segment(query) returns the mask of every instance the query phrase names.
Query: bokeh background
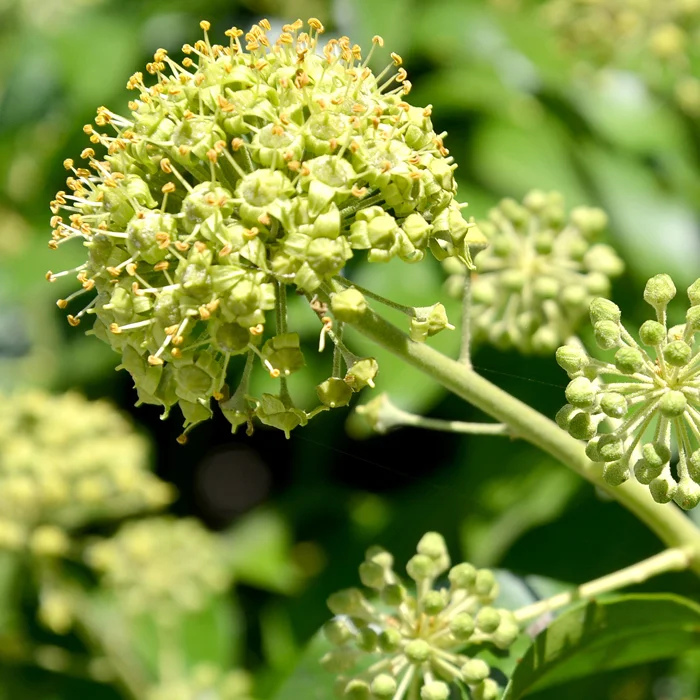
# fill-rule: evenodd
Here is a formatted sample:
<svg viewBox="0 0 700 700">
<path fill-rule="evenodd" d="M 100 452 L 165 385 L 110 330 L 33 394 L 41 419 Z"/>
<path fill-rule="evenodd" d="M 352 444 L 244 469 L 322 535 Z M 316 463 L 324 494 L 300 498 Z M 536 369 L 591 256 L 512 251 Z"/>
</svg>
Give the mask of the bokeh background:
<svg viewBox="0 0 700 700">
<path fill-rule="evenodd" d="M 346 34 L 365 47 L 375 33 L 384 36 L 387 49 L 401 54 L 414 86 L 411 102 L 432 105 L 436 131 L 448 130 L 447 145 L 458 163 L 460 195 L 477 219 L 503 196 L 521 197 L 532 188 L 561 190 L 570 206 L 589 204 L 604 207 L 611 219 L 609 238 L 627 262 L 627 273 L 614 284 L 614 297 L 637 326 L 647 316 L 640 294 L 647 276 L 667 271 L 682 289 L 700 274 L 700 132 L 697 122 L 630 70 L 592 71 L 561 46 L 533 5 L 521 9 L 475 0 L 0 0 L 0 393 L 8 394 L 36 386 L 57 394 L 72 388 L 91 398 L 106 397 L 132 416 L 151 444 L 155 472 L 180 490 L 171 512 L 198 518 L 219 535 L 229 553 L 236 583 L 225 608 L 226 660 L 253 671 L 257 698 L 271 697 L 327 615 L 325 600 L 330 592 L 356 583 L 356 568 L 369 544 L 381 543 L 404 562 L 426 529 L 443 532 L 456 559 L 572 582 L 583 582 L 655 553 L 660 545 L 634 518 L 548 457 L 526 445 L 495 438 L 471 438 L 407 429 L 377 438 L 345 409 L 324 413 L 286 441 L 280 432 L 259 428 L 253 436 L 233 435 L 221 415 L 197 428 L 183 447 L 175 441 L 181 429 L 176 416 L 162 423 L 155 407 L 134 408 L 135 394 L 127 373 L 114 371 L 118 358 L 107 346 L 69 326 L 54 301 L 71 287 L 45 282 L 44 272 L 71 266 L 81 255 L 80 247 L 49 251 L 48 203 L 64 181 L 63 158 L 76 156 L 86 144 L 82 128 L 102 103 L 117 111 L 126 109 L 126 79 L 162 45 L 175 55 L 183 43 L 198 39 L 200 18 L 211 20 L 216 41 L 230 25 L 245 27 L 265 16 L 278 23 L 316 15 L 332 34 Z M 539 699 L 686 700 L 698 697 L 700 665 L 690 658 L 607 674 L 539 694 Z M 486 377 L 550 416 L 561 406 L 566 378 L 552 358 L 525 357 L 484 346 L 476 349 L 474 363 Z M 113 700 L 122 696 L 110 686 L 69 677 L 3 654 L 0 624 L 0 698 Z M 382 369 L 376 386 L 403 408 L 445 418 L 479 420 L 478 411 L 366 344 L 363 351 L 378 358 Z M 406 273 L 401 263 L 354 268 L 355 280 L 386 296 L 414 306 L 444 300 L 456 318 L 459 308 L 444 298 L 444 273 L 435 261 L 427 261 Z M 79 643 L 36 629 L 31 589 L 0 586 L 0 620 L 13 620 L 42 641 L 61 647 Z M 672 590 L 698 598 L 697 582 L 688 574 L 653 580 L 648 590 Z M 442 333 L 435 345 L 456 354 L 458 336 Z M 307 347 L 317 343 L 317 327 L 308 325 Z"/>
</svg>

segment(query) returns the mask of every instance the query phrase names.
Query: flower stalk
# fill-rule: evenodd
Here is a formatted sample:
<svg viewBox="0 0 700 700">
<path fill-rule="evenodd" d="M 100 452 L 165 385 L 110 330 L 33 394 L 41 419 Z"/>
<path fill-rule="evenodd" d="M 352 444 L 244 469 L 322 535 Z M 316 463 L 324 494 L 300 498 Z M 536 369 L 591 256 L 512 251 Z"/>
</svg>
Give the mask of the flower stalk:
<svg viewBox="0 0 700 700">
<path fill-rule="evenodd" d="M 583 445 L 565 433 L 552 421 L 531 407 L 502 390 L 472 370 L 425 344 L 413 341 L 404 333 L 370 309 L 351 325 L 360 333 L 434 379 L 451 391 L 497 420 L 509 426 L 512 431 L 549 454 L 618 501 L 649 527 L 669 547 L 689 546 L 691 553 L 689 567 L 700 576 L 700 530 L 674 505 L 656 503 L 643 485 L 628 482 L 619 487 L 612 487 L 602 478 L 602 465 L 591 461 L 585 453 Z"/>
<path fill-rule="evenodd" d="M 672 571 L 681 571 L 687 569 L 692 561 L 693 551 L 692 547 L 677 547 L 667 549 L 660 553 L 635 564 L 584 584 L 574 590 L 561 593 L 520 608 L 513 613 L 517 622 L 524 623 L 537 618 L 546 613 L 553 612 L 579 600 L 589 600 L 603 594 L 612 592 L 627 586 L 642 583 L 655 576 Z"/>
</svg>

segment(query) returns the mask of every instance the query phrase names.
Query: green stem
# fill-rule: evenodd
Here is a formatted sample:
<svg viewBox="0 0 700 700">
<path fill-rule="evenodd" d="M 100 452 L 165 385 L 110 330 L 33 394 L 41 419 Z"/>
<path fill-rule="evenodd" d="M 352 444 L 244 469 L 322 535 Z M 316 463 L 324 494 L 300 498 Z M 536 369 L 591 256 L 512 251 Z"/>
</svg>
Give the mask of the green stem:
<svg viewBox="0 0 700 700">
<path fill-rule="evenodd" d="M 374 292 L 340 275 L 335 275 L 334 280 L 346 288 L 355 288 L 364 295 L 369 298 L 375 300 L 384 305 L 405 314 L 412 318 L 416 318 L 416 308 L 397 303 Z"/>
<path fill-rule="evenodd" d="M 435 431 L 465 434 L 499 436 L 507 436 L 511 434 L 508 426 L 498 423 L 488 423 L 466 422 L 451 420 L 445 420 L 425 417 L 405 411 L 392 403 L 388 396 L 382 394 L 382 401 L 375 421 L 371 421 L 375 430 L 381 433 L 385 433 L 395 428 L 407 426 L 420 428 Z M 358 414 L 364 414 L 368 412 L 367 405 L 357 407 Z"/>
<path fill-rule="evenodd" d="M 532 620 L 546 613 L 559 609 L 579 600 L 588 600 L 602 594 L 614 591 L 627 586 L 641 583 L 657 575 L 672 571 L 679 571 L 687 569 L 690 565 L 693 557 L 696 553 L 692 547 L 678 547 L 668 549 L 654 556 L 630 566 L 582 585 L 573 591 L 564 592 L 516 610 L 514 614 L 517 622 L 522 623 Z"/>
<path fill-rule="evenodd" d="M 692 546 L 691 568 L 700 576 L 700 529 L 673 504 L 659 504 L 654 501 L 647 488 L 632 479 L 619 487 L 610 487 L 602 477 L 602 465 L 590 461 L 585 453 L 583 444 L 571 437 L 544 415 L 507 393 L 462 364 L 445 356 L 426 344 L 415 342 L 393 325 L 368 309 L 361 319 L 351 324 L 362 334 L 437 381 L 449 390 L 497 420 L 509 426 L 513 434 L 526 440 L 553 456 L 626 507 L 651 529 L 669 547 Z"/>
</svg>

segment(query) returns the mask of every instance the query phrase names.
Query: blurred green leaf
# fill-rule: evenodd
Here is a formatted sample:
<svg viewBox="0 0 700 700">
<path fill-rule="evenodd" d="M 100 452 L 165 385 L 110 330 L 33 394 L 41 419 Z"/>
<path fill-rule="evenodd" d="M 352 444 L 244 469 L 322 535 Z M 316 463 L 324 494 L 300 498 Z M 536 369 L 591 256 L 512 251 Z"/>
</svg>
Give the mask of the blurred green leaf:
<svg viewBox="0 0 700 700">
<path fill-rule="evenodd" d="M 309 643 L 292 673 L 271 697 L 275 700 L 327 700 L 334 697 L 334 688 L 336 681 L 336 676 L 322 668 L 320 660 L 324 654 L 330 650 L 331 646 L 322 632 L 318 632 Z"/>
<path fill-rule="evenodd" d="M 534 691 L 572 679 L 663 658 L 672 658 L 689 649 L 700 645 L 700 605 L 675 595 L 658 594 L 654 595 L 618 595 L 602 601 L 592 601 L 561 615 L 544 631 L 536 637 L 530 648 L 518 664 L 506 689 L 503 700 L 516 700 Z"/>
<path fill-rule="evenodd" d="M 461 526 L 463 548 L 469 555 L 470 559 L 482 566 L 491 566 L 500 561 L 511 545 L 529 530 L 554 520 L 562 513 L 573 496 L 582 485 L 582 481 L 572 472 L 551 461 L 546 460 L 528 466 L 519 473 L 497 476 L 481 485 L 479 499 L 482 509 L 468 513 Z"/>
<path fill-rule="evenodd" d="M 613 232 L 618 236 L 617 246 L 638 276 L 644 278 L 663 272 L 670 274 L 679 287 L 689 285 L 697 276 L 697 269 L 700 264 L 700 241 L 695 214 L 678 195 L 667 191 L 656 181 L 652 172 L 639 166 L 635 160 L 591 146 L 580 152 L 589 173 L 601 195 L 604 207 L 611 216 Z"/>
<path fill-rule="evenodd" d="M 472 167 L 482 182 L 494 190 L 519 199 L 532 189 L 557 190 L 564 195 L 570 207 L 588 203 L 588 198 L 570 158 L 566 134 L 559 122 L 546 114 L 542 117 L 522 126 L 502 121 L 486 121 L 477 131 L 474 142 Z"/>
<path fill-rule="evenodd" d="M 289 594 L 297 591 L 302 581 L 302 575 L 291 559 L 290 554 L 292 539 L 288 526 L 280 514 L 268 509 L 260 509 L 246 516 L 221 536 L 229 564 L 237 581 L 259 588 L 278 593 Z"/>
</svg>

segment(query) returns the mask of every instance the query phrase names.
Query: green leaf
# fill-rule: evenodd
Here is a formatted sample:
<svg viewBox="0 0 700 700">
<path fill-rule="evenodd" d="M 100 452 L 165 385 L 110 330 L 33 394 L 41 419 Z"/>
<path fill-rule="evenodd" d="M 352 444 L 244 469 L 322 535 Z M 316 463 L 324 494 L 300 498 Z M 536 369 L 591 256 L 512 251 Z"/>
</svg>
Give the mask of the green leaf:
<svg viewBox="0 0 700 700">
<path fill-rule="evenodd" d="M 325 653 L 330 650 L 331 646 L 324 636 L 322 632 L 318 632 L 311 641 L 303 654 L 293 672 L 271 697 L 275 700 L 298 700 L 302 698 L 306 700 L 327 700 L 334 697 L 334 688 L 336 676 L 322 668 L 320 660 Z"/>
<path fill-rule="evenodd" d="M 616 595 L 602 601 L 593 601 L 564 613 L 536 638 L 517 666 L 506 689 L 503 700 L 516 700 L 532 692 L 576 678 L 665 658 L 672 658 L 693 647 L 700 646 L 700 606 L 682 597 L 667 594 Z"/>
<path fill-rule="evenodd" d="M 228 561 L 234 573 L 236 580 L 255 587 L 278 593 L 289 594 L 297 591 L 302 581 L 301 572 L 291 559 L 292 537 L 287 524 L 279 514 L 271 510 L 262 509 L 253 512 L 239 521 L 228 531 L 221 534 L 221 541 L 225 548 Z"/>
</svg>

